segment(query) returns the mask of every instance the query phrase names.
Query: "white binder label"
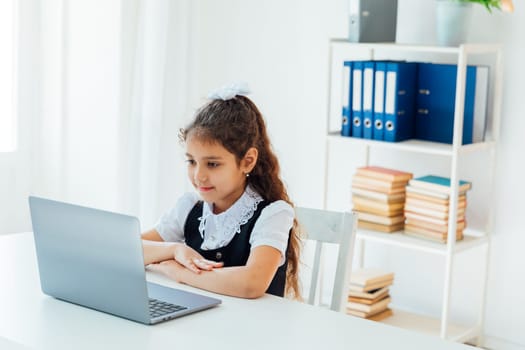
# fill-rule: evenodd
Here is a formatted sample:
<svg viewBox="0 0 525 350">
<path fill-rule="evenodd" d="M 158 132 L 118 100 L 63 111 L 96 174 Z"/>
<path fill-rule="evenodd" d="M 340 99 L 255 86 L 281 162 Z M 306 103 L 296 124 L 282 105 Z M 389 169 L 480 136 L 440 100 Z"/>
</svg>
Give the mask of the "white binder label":
<svg viewBox="0 0 525 350">
<path fill-rule="evenodd" d="M 364 71 L 363 94 L 363 110 L 368 111 L 368 110 L 372 110 L 372 106 L 373 84 L 373 75 L 374 71 L 370 68 L 366 68 Z"/>
<path fill-rule="evenodd" d="M 350 67 L 345 65 L 343 69 L 343 79 L 342 100 L 342 106 L 346 109 L 349 105 L 349 95 L 350 75 Z"/>
<path fill-rule="evenodd" d="M 398 73 L 389 71 L 390 72 L 387 72 L 386 92 L 385 103 L 385 114 L 394 114 L 395 101 L 396 95 L 396 80 L 397 74 Z"/>
<path fill-rule="evenodd" d="M 374 106 L 374 111 L 380 113 L 384 112 L 383 111 L 384 101 L 384 71 L 376 71 L 375 74 L 375 85 Z"/>
<path fill-rule="evenodd" d="M 354 69 L 353 74 L 353 96 L 352 109 L 355 110 L 360 111 L 361 109 L 361 88 L 362 76 L 362 72 L 363 71 Z"/>
</svg>

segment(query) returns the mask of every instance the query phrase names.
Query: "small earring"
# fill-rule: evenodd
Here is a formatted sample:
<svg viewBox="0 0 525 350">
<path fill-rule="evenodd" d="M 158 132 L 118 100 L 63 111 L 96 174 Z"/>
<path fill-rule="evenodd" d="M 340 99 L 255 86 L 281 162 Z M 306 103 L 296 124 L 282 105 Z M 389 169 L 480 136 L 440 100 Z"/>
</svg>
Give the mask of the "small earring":
<svg viewBox="0 0 525 350">
<path fill-rule="evenodd" d="M 247 178 L 248 177 L 250 176 L 250 175 L 249 171 L 248 173 L 245 174 Z"/>
</svg>

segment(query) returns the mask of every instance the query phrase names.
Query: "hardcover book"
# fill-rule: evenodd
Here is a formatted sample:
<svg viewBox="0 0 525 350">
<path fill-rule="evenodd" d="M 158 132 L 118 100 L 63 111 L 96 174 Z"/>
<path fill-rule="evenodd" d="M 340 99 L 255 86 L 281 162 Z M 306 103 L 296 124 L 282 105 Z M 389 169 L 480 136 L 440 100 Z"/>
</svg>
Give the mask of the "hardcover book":
<svg viewBox="0 0 525 350">
<path fill-rule="evenodd" d="M 448 196 L 445 196 L 448 198 L 440 198 L 433 196 L 422 194 L 415 192 L 412 191 L 413 187 L 407 186 L 406 196 L 406 200 L 412 200 L 425 201 L 425 202 L 430 204 L 431 203 L 439 205 L 444 205 L 448 206 L 449 202 Z M 458 200 L 461 201 L 466 201 L 466 197 L 465 193 L 458 195 Z"/>
<path fill-rule="evenodd" d="M 379 178 L 374 178 L 357 173 L 353 175 L 352 180 L 353 178 L 353 183 L 357 183 L 368 184 L 379 187 L 383 187 L 387 189 L 399 188 L 403 188 L 403 191 L 406 185 L 406 181 L 398 181 L 394 182 L 387 180 Z"/>
<path fill-rule="evenodd" d="M 354 204 L 353 206 L 353 210 L 359 212 L 370 213 L 387 217 L 398 216 L 403 214 L 403 208 L 389 210 L 391 209 L 385 210 L 373 207 L 365 206 L 358 204 Z"/>
<path fill-rule="evenodd" d="M 405 222 L 405 226 L 409 225 L 412 227 L 418 227 L 431 230 L 435 232 L 442 233 L 447 233 L 448 231 L 448 223 L 444 224 L 436 224 L 429 222 L 424 221 L 410 218 L 407 218 Z M 456 226 L 457 230 L 463 230 L 466 226 L 466 222 L 464 221 L 457 221 Z"/>
<path fill-rule="evenodd" d="M 423 215 L 419 213 L 415 213 L 410 211 L 405 211 L 404 214 L 407 219 L 413 219 L 432 223 L 440 225 L 447 225 L 448 223 L 448 218 L 437 218 L 426 215 Z M 458 215 L 457 219 L 458 223 L 460 221 L 464 221 L 465 219 L 464 213 L 463 215 Z"/>
<path fill-rule="evenodd" d="M 386 194 L 390 195 L 395 194 L 405 194 L 405 186 L 393 187 L 395 188 L 386 187 L 383 185 L 378 185 L 372 184 L 368 182 L 363 182 L 356 180 L 352 182 L 352 187 L 355 188 L 367 190 L 371 191 L 375 191 Z"/>
<path fill-rule="evenodd" d="M 358 223 L 358 228 L 365 229 L 382 232 L 389 233 L 390 233 L 402 230 L 404 227 L 404 222 L 388 225 L 359 220 Z"/>
<path fill-rule="evenodd" d="M 405 211 L 419 214 L 427 216 L 434 218 L 447 219 L 449 218 L 449 214 L 448 211 L 430 209 L 422 207 L 423 206 L 418 206 L 407 204 L 405 207 Z M 458 217 L 463 216 L 464 216 L 465 212 L 465 208 L 458 208 L 457 213 Z"/>
<path fill-rule="evenodd" d="M 388 285 L 384 287 L 380 288 L 366 292 L 353 290 L 349 290 L 349 297 L 354 297 L 373 300 L 376 299 L 382 298 L 387 295 L 388 295 L 389 291 Z"/>
<path fill-rule="evenodd" d="M 365 319 L 376 321 L 380 321 L 392 315 L 393 313 L 391 309 L 387 308 L 377 313 L 369 314 L 365 313 L 365 312 L 347 309 L 347 314 L 362 318 L 367 318 Z"/>
<path fill-rule="evenodd" d="M 359 197 L 373 200 L 378 201 L 385 203 L 396 203 L 405 201 L 405 193 L 403 192 L 390 194 L 353 187 L 351 191 L 354 197 Z"/>
<path fill-rule="evenodd" d="M 348 300 L 349 302 L 353 302 L 370 305 L 375 303 L 389 296 L 387 293 L 386 295 L 382 295 L 378 297 L 373 299 L 362 298 L 350 296 L 349 295 Z"/>
<path fill-rule="evenodd" d="M 428 190 L 448 194 L 450 190 L 450 180 L 449 178 L 433 175 L 424 176 L 412 179 L 409 181 L 409 185 L 414 187 L 423 188 Z M 464 192 L 472 188 L 472 183 L 468 181 L 460 180 L 459 185 L 458 192 Z"/>
<path fill-rule="evenodd" d="M 374 321 L 380 321 L 384 319 L 393 315 L 393 313 L 392 309 L 388 308 L 376 314 L 366 317 L 366 319 Z"/>
<path fill-rule="evenodd" d="M 405 234 L 411 236 L 442 243 L 446 243 L 448 235 L 447 233 L 442 234 L 436 233 L 429 230 L 426 230 L 409 226 L 405 228 Z M 463 240 L 463 231 L 459 230 L 456 234 L 456 241 Z"/>
<path fill-rule="evenodd" d="M 445 204 L 432 202 L 427 200 L 416 199 L 412 197 L 407 197 L 405 204 L 406 206 L 419 207 L 426 209 L 438 211 L 443 212 L 449 212 L 449 205 L 448 200 Z M 458 209 L 462 209 L 466 208 L 466 196 L 461 196 L 458 202 Z"/>
<path fill-rule="evenodd" d="M 378 269 L 372 268 L 365 268 L 356 270 L 351 273 L 350 283 L 357 285 L 366 286 L 376 283 L 384 281 L 391 281 L 394 277 L 394 273 Z"/>
<path fill-rule="evenodd" d="M 364 312 L 368 314 L 374 314 L 383 310 L 387 308 L 389 303 L 391 302 L 391 298 L 389 297 L 385 297 L 385 298 L 373 304 L 367 305 L 369 304 L 364 304 L 353 302 L 347 302 L 347 309 Z"/>
<path fill-rule="evenodd" d="M 383 211 L 391 211 L 402 210 L 404 206 L 404 202 L 392 203 L 384 203 L 379 201 L 371 200 L 365 198 L 354 196 L 352 199 L 354 205 L 357 205 L 364 208 L 367 207 L 372 208 Z"/>
<path fill-rule="evenodd" d="M 431 197 L 437 199 L 444 200 L 448 201 L 449 197 L 449 193 L 442 193 L 430 190 L 423 188 L 412 186 L 411 187 L 410 182 L 405 188 L 407 196 L 409 194 L 414 194 L 423 195 L 427 197 Z"/>
<path fill-rule="evenodd" d="M 407 182 L 414 177 L 412 173 L 410 173 L 392 169 L 375 166 L 368 166 L 366 167 L 362 167 L 358 168 L 356 172 L 357 174 L 379 179 L 392 182 Z"/>
<path fill-rule="evenodd" d="M 354 174 L 352 178 L 352 187 L 357 188 L 389 194 L 400 193 L 405 193 L 406 183 L 402 182 L 391 182 L 360 175 Z"/>
<path fill-rule="evenodd" d="M 367 286 L 356 285 L 351 283 L 349 285 L 349 291 L 367 292 L 370 291 L 380 288 L 392 285 L 393 283 L 393 279 L 389 279 L 391 280 L 382 281 L 367 285 Z"/>
<path fill-rule="evenodd" d="M 390 225 L 401 224 L 405 221 L 404 215 L 400 215 L 388 217 L 371 213 L 362 212 L 358 212 L 358 217 L 360 221 L 366 221 L 371 223 L 375 223 L 385 225 Z"/>
</svg>

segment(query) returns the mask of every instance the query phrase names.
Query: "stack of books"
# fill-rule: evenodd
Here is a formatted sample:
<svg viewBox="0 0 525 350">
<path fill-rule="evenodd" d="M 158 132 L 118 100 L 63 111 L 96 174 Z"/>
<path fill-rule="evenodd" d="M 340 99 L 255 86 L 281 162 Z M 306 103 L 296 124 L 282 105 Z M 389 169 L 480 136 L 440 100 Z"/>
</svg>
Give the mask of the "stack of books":
<svg viewBox="0 0 525 350">
<path fill-rule="evenodd" d="M 404 226 L 404 219 L 405 189 L 408 182 L 413 177 L 412 173 L 391 169 L 373 166 L 358 168 L 352 179 L 352 196 L 353 210 L 358 213 L 358 226 L 361 228 L 374 230 L 384 232 L 392 232 L 402 230 Z"/>
<path fill-rule="evenodd" d="M 405 225 L 405 233 L 414 236 L 443 243 L 447 242 L 448 230 L 450 200 L 449 196 L 450 190 L 450 179 L 443 177 L 431 175 L 411 179 L 406 189 L 406 193 L 405 214 L 406 218 Z M 458 202 L 456 236 L 456 240 L 461 240 L 463 237 L 463 231 L 466 227 L 465 214 L 467 204 L 466 197 L 466 193 L 473 185 L 467 181 L 460 181 L 457 200 Z"/>
<path fill-rule="evenodd" d="M 391 299 L 389 295 L 389 286 L 393 284 L 394 273 L 386 272 L 376 269 L 361 269 L 355 271 L 351 274 L 348 300 L 346 310 L 348 314 L 360 317 L 378 321 L 392 315 L 392 310 L 388 308 Z"/>
</svg>

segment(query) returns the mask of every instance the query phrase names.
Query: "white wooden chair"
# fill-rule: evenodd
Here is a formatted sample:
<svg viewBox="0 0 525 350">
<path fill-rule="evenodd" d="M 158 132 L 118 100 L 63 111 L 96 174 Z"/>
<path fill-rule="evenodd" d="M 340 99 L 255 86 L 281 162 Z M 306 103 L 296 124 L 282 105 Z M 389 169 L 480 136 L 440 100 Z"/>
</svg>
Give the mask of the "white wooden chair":
<svg viewBox="0 0 525 350">
<path fill-rule="evenodd" d="M 314 304 L 316 293 L 319 288 L 318 284 L 321 259 L 321 254 L 323 243 L 332 243 L 340 245 L 337 259 L 335 276 L 330 307 L 330 309 L 337 311 L 343 311 L 346 305 L 349 280 L 350 277 L 357 223 L 357 214 L 349 212 L 338 212 L 300 207 L 296 207 L 295 210 L 297 218 L 301 227 L 306 234 L 306 239 L 315 241 L 315 248 L 314 259 L 312 267 L 310 291 L 307 301 L 310 304 Z"/>
</svg>

